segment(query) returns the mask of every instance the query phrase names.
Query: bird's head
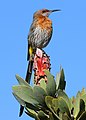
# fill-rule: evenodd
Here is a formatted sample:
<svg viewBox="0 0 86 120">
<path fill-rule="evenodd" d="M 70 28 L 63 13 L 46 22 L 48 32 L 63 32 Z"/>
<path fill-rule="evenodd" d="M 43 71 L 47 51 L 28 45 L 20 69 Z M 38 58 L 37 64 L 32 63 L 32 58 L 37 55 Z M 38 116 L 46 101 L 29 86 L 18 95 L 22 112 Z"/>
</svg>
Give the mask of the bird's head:
<svg viewBox="0 0 86 120">
<path fill-rule="evenodd" d="M 43 10 L 39 10 L 34 13 L 34 18 L 40 16 L 40 15 L 43 16 L 48 17 L 52 12 L 61 11 L 60 9 L 51 10 L 45 9 L 41 9 Z"/>
</svg>

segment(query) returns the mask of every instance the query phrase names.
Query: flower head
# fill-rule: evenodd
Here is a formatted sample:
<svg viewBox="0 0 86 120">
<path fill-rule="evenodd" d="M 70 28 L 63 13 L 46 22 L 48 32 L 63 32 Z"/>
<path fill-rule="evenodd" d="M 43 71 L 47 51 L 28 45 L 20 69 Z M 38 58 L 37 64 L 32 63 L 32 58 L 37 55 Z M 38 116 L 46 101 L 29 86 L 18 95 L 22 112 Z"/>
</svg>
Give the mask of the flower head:
<svg viewBox="0 0 86 120">
<path fill-rule="evenodd" d="M 45 70 L 49 70 L 50 72 L 50 60 L 48 55 L 42 50 L 38 48 L 37 47 L 36 53 L 34 57 L 34 67 L 33 65 L 34 73 L 34 77 L 35 83 L 36 85 L 40 84 L 40 83 L 41 78 L 45 78 L 44 79 L 47 84 L 47 77 L 44 71 Z"/>
</svg>

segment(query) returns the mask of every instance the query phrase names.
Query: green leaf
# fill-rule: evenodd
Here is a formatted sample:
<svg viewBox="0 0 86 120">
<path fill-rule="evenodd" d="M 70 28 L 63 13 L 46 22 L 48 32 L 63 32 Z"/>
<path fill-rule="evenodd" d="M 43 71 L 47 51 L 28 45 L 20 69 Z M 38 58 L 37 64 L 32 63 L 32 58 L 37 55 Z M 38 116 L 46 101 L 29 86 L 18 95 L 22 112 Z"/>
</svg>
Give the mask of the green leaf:
<svg viewBox="0 0 86 120">
<path fill-rule="evenodd" d="M 86 107 L 85 102 L 86 98 L 85 100 L 86 96 L 86 92 L 85 89 L 82 89 L 81 93 L 80 91 L 79 91 L 76 96 L 76 98 L 72 98 L 72 103 L 74 108 L 73 112 L 74 116 L 76 119 L 80 118 L 81 114 L 85 111 Z"/>
<path fill-rule="evenodd" d="M 85 110 L 77 120 L 85 120 L 86 118 L 86 112 Z"/>
<path fill-rule="evenodd" d="M 48 95 L 53 96 L 55 95 L 56 89 L 56 83 L 53 76 L 52 76 L 48 70 L 45 70 L 46 75 L 48 80 L 48 82 L 46 86 L 46 90 Z"/>
<path fill-rule="evenodd" d="M 60 77 L 61 73 L 59 73 L 61 72 L 57 73 L 56 78 L 56 91 L 59 87 L 60 81 Z"/>
<path fill-rule="evenodd" d="M 80 92 L 78 92 L 76 98 L 75 102 L 74 103 L 74 117 L 75 119 L 80 111 Z"/>
<path fill-rule="evenodd" d="M 23 106 L 25 106 L 25 102 L 19 97 L 14 93 L 13 94 L 14 96 L 19 103 Z"/>
<path fill-rule="evenodd" d="M 39 111 L 40 109 L 38 105 L 35 105 L 25 102 L 26 106 L 25 104 L 25 108 L 31 109 L 35 111 Z"/>
<path fill-rule="evenodd" d="M 56 90 L 59 89 L 64 90 L 66 85 L 65 77 L 64 73 L 64 69 L 63 71 L 62 67 L 59 73 L 57 73 L 56 80 Z"/>
<path fill-rule="evenodd" d="M 32 87 L 28 86 L 30 87 L 22 85 L 21 85 L 17 86 L 14 86 L 13 89 L 14 94 L 16 95 L 24 101 L 28 103 L 34 104 L 38 104 L 38 102 L 34 96 L 33 90 Z"/>
<path fill-rule="evenodd" d="M 45 105 L 45 96 L 47 95 L 43 88 L 39 86 L 34 86 L 33 89 L 34 96 L 39 103 L 41 105 Z"/>
<path fill-rule="evenodd" d="M 41 109 L 39 112 L 38 110 L 38 117 L 41 119 L 45 120 L 49 120 L 48 117 L 49 119 L 49 115 L 45 114 Z"/>
<path fill-rule="evenodd" d="M 85 88 L 83 88 L 80 95 L 82 96 L 86 94 L 86 92 Z"/>
<path fill-rule="evenodd" d="M 80 101 L 80 110 L 76 118 L 77 120 L 85 110 L 85 104 L 83 100 L 81 98 Z"/>
<path fill-rule="evenodd" d="M 49 96 L 46 96 L 45 98 L 45 102 L 48 108 L 51 108 L 52 104 L 53 97 Z"/>
<path fill-rule="evenodd" d="M 55 113 L 53 108 L 51 107 L 53 107 L 52 102 L 52 101 L 54 98 L 50 96 L 46 96 L 45 98 L 45 102 L 47 106 L 51 111 L 57 119 L 57 120 L 61 120 L 63 119 L 59 118 L 59 116 Z"/>
<path fill-rule="evenodd" d="M 85 88 L 83 88 L 80 95 L 82 100 L 85 102 L 85 105 L 86 103 L 86 92 Z M 85 111 L 86 109 L 86 105 L 85 106 Z"/>
<path fill-rule="evenodd" d="M 73 110 L 75 102 L 76 102 L 74 95 L 71 99 L 70 97 L 71 109 L 72 110 Z"/>
<path fill-rule="evenodd" d="M 57 109 L 60 108 L 58 109 L 63 113 L 67 113 L 68 116 L 70 116 L 70 113 L 67 102 L 66 101 L 63 97 L 57 97 L 59 98 L 54 98 L 52 101 L 52 106 L 53 106 L 55 111 L 59 110 Z"/>
<path fill-rule="evenodd" d="M 85 111 L 85 103 L 83 99 L 80 99 L 80 112 Z"/>
<path fill-rule="evenodd" d="M 56 120 L 58 119 L 54 119 L 56 118 L 54 117 L 52 112 L 49 111 L 49 120 Z"/>
<path fill-rule="evenodd" d="M 25 112 L 26 114 L 31 117 L 35 118 L 35 120 L 40 120 L 37 113 L 33 110 L 26 107 L 27 112 L 26 110 Z"/>
<path fill-rule="evenodd" d="M 46 92 L 46 88 L 47 84 L 45 83 L 45 79 L 42 78 L 40 81 L 40 87 L 42 87 Z"/>
<path fill-rule="evenodd" d="M 72 107 L 70 100 L 65 92 L 61 90 L 58 90 L 57 93 L 58 97 L 62 97 L 66 102 L 70 111 L 71 111 Z"/>
<path fill-rule="evenodd" d="M 16 75 L 16 78 L 19 84 L 22 85 L 29 86 L 29 84 L 23 79 L 18 75 Z"/>
<path fill-rule="evenodd" d="M 71 119 L 65 112 L 62 116 L 62 120 L 71 120 Z"/>
</svg>

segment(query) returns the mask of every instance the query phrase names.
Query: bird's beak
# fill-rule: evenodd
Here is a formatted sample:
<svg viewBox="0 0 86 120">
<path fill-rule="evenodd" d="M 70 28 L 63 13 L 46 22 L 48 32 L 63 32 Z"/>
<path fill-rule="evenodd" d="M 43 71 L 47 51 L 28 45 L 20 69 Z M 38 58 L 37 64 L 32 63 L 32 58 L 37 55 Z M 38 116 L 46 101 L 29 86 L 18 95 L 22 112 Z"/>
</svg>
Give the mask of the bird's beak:
<svg viewBox="0 0 86 120">
<path fill-rule="evenodd" d="M 55 9 L 57 10 L 50 10 L 51 14 L 52 12 L 61 11 L 60 9 Z"/>
</svg>

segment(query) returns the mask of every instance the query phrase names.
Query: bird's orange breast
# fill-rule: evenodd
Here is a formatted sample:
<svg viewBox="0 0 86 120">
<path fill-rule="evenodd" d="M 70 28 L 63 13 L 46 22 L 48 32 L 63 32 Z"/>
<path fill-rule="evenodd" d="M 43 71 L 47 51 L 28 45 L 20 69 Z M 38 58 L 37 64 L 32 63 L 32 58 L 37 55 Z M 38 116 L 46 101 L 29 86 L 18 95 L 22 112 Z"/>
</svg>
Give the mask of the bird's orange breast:
<svg viewBox="0 0 86 120">
<path fill-rule="evenodd" d="M 42 30 L 43 29 L 47 29 L 45 30 L 49 29 L 48 30 L 50 29 L 51 31 L 52 27 L 52 21 L 47 17 L 43 16 L 39 16 L 37 19 L 36 26 L 40 26 Z"/>
</svg>

